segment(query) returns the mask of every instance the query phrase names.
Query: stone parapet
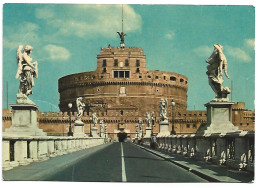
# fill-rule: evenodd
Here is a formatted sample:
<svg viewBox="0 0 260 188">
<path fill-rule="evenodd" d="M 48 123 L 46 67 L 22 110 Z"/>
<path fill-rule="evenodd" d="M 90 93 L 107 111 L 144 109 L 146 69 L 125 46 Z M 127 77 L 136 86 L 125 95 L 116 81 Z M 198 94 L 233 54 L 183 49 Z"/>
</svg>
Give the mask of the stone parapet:
<svg viewBox="0 0 260 188">
<path fill-rule="evenodd" d="M 95 146 L 102 144 L 104 144 L 104 138 L 68 137 L 62 137 L 40 136 L 36 137 L 30 136 L 19 137 L 3 136 L 3 141 L 2 143 L 3 147 L 2 170 L 8 170 L 20 165 L 26 165 L 32 162 L 46 160 L 52 157 L 65 154 Z"/>
</svg>

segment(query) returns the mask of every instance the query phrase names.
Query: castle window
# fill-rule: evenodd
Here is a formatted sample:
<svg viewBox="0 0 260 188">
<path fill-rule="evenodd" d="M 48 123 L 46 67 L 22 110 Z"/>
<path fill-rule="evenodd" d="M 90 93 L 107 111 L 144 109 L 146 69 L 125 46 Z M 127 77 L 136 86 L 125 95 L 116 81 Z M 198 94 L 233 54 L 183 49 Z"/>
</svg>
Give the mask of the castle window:
<svg viewBox="0 0 260 188">
<path fill-rule="evenodd" d="M 130 76 L 130 71 L 113 71 L 114 77 L 115 78 L 129 78 Z"/>
<path fill-rule="evenodd" d="M 129 62 L 128 59 L 125 59 L 125 66 L 129 66 Z"/>
<path fill-rule="evenodd" d="M 156 89 L 156 92 L 159 92 L 159 89 Z"/>
<path fill-rule="evenodd" d="M 181 78 L 180 81 L 181 82 L 183 82 L 185 80 Z"/>
<path fill-rule="evenodd" d="M 103 68 L 103 73 L 106 73 L 106 68 Z"/>
<path fill-rule="evenodd" d="M 107 65 L 106 59 L 103 59 L 103 67 L 106 67 Z"/>
<path fill-rule="evenodd" d="M 102 76 L 101 74 L 101 78 L 104 78 L 103 74 Z"/>
<path fill-rule="evenodd" d="M 196 124 L 193 124 L 193 128 L 196 128 L 197 127 Z"/>
<path fill-rule="evenodd" d="M 187 81 L 185 81 L 185 84 L 187 84 Z"/>
<path fill-rule="evenodd" d="M 120 78 L 124 78 L 124 71 L 119 71 L 119 76 Z"/>
<path fill-rule="evenodd" d="M 125 78 L 129 78 L 129 71 L 125 71 Z"/>
<path fill-rule="evenodd" d="M 186 128 L 190 128 L 190 124 L 188 124 L 187 123 Z"/>
<path fill-rule="evenodd" d="M 151 76 L 150 75 L 147 76 L 150 80 Z"/>
<path fill-rule="evenodd" d="M 176 81 L 176 77 L 172 76 L 170 78 L 171 81 Z"/>
<path fill-rule="evenodd" d="M 137 59 L 136 62 L 136 67 L 139 67 L 140 65 L 140 60 Z"/>
<path fill-rule="evenodd" d="M 100 90 L 100 88 L 97 88 L 98 93 Z"/>
<path fill-rule="evenodd" d="M 155 79 L 158 79 L 158 76 L 155 76 Z"/>
<path fill-rule="evenodd" d="M 92 76 L 93 79 L 95 79 L 95 76 Z"/>
<path fill-rule="evenodd" d="M 242 126 L 242 123 L 240 123 L 240 126 Z"/>
<path fill-rule="evenodd" d="M 140 71 L 138 67 L 136 70 L 136 73 L 139 73 Z"/>
<path fill-rule="evenodd" d="M 249 123 L 247 123 L 247 126 L 249 126 Z"/>
<path fill-rule="evenodd" d="M 163 79 L 166 80 L 166 76 L 163 76 Z"/>
<path fill-rule="evenodd" d="M 114 71 L 114 78 L 118 78 L 118 71 Z"/>
<path fill-rule="evenodd" d="M 114 66 L 117 67 L 118 65 L 118 59 L 114 59 Z"/>
<path fill-rule="evenodd" d="M 139 78 L 142 78 L 141 74 L 140 76 L 139 74 Z"/>
<path fill-rule="evenodd" d="M 120 112 L 120 113 L 122 117 L 124 113 L 122 109 Z"/>
</svg>

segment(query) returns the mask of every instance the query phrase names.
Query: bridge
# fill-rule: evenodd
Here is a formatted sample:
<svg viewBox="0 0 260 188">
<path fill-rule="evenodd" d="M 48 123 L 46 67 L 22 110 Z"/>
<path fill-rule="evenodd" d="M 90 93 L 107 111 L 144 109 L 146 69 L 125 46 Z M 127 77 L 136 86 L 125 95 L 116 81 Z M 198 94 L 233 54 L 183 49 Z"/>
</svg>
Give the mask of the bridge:
<svg viewBox="0 0 260 188">
<path fill-rule="evenodd" d="M 124 135 L 119 135 L 119 142 L 112 142 L 112 139 L 107 138 L 106 131 L 101 135 L 96 134 L 97 128 L 93 126 L 91 138 L 84 134 L 84 124 L 77 125 L 73 136 L 47 136 L 47 134 L 37 127 L 37 106 L 29 104 L 18 104 L 12 105 L 12 126 L 4 131 L 2 141 L 3 146 L 2 167 L 4 180 L 34 180 L 57 181 L 85 181 L 89 182 L 93 181 L 132 182 L 208 182 L 252 182 L 254 179 L 254 165 L 255 161 L 254 156 L 254 132 L 240 130 L 231 123 L 231 102 L 219 103 L 211 102 L 207 104 L 207 124 L 203 126 L 194 134 L 184 135 L 186 134 L 178 135 L 170 134 L 169 129 L 169 122 L 166 120 L 160 122 L 160 131 L 158 135 L 153 135 L 151 128 L 147 124 L 145 134 L 142 132 L 136 132 L 136 136 L 134 140 L 125 139 Z"/>
<path fill-rule="evenodd" d="M 30 138 L 29 137 L 11 138 L 3 137 L 3 180 L 29 180 L 56 181 L 119 182 L 251 182 L 254 178 L 253 174 L 245 170 L 240 171 L 226 167 L 231 161 L 224 163 L 220 166 L 208 161 L 212 161 L 210 155 L 200 160 L 194 160 L 192 156 L 198 155 L 196 152 L 192 154 L 190 149 L 186 150 L 185 139 L 191 138 L 179 138 L 172 136 L 158 138 L 158 147 L 150 147 L 151 141 L 149 138 L 145 138 L 141 141 L 137 139 L 133 142 L 108 142 L 108 140 L 103 138 L 84 138 L 62 137 Z M 247 167 L 251 164 L 249 161 Z"/>
</svg>

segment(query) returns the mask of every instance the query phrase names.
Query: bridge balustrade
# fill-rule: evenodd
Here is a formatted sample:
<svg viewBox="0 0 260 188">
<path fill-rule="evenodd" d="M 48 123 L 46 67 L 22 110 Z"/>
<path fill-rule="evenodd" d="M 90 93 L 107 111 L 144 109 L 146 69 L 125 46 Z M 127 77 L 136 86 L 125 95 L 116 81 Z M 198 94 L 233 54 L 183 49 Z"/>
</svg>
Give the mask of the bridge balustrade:
<svg viewBox="0 0 260 188">
<path fill-rule="evenodd" d="M 183 157 L 191 158 L 202 161 L 209 162 L 219 165 L 224 165 L 234 169 L 243 170 L 254 172 L 254 147 L 255 149 L 254 140 L 254 132 L 246 131 L 245 132 L 235 133 L 224 135 L 200 136 L 194 135 L 182 135 L 160 136 L 156 138 L 158 147 L 157 149 L 167 151 L 171 153 L 176 154 Z M 151 138 L 144 138 L 144 145 L 149 146 L 150 148 Z"/>
<path fill-rule="evenodd" d="M 32 162 L 43 161 L 53 157 L 66 154 L 80 150 L 95 146 L 100 145 L 104 143 L 104 138 L 74 137 L 52 137 L 48 136 L 38 137 L 5 137 L 4 135 L 2 143 L 3 148 L 2 169 L 4 170 L 8 170 L 20 165 L 26 165 Z"/>
</svg>

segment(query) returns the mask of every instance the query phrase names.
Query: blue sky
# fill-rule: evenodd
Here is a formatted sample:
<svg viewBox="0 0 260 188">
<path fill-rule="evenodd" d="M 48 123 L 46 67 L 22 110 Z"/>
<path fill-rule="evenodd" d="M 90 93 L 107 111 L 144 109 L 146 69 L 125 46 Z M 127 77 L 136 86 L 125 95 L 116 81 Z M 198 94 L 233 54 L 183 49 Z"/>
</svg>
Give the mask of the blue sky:
<svg viewBox="0 0 260 188">
<path fill-rule="evenodd" d="M 124 30 L 127 34 L 125 41 L 127 46 L 142 47 L 147 58 L 146 63 L 148 69 L 175 72 L 188 76 L 188 110 L 204 110 L 204 104 L 214 98 L 214 94 L 208 83 L 205 60 L 209 57 L 213 50 L 213 44 L 218 43 L 224 45 L 224 53 L 227 59 L 230 79 L 225 78 L 224 85 L 231 87 L 231 79 L 233 83 L 232 98 L 234 102 L 244 101 L 248 109 L 254 110 L 255 88 L 255 53 L 254 49 L 255 37 L 255 10 L 253 6 L 226 6 L 150 5 L 124 5 Z M 115 46 L 119 46 L 120 41 L 116 32 L 121 30 L 121 5 L 67 5 L 35 4 L 5 4 L 3 10 L 3 108 L 6 108 L 6 82 L 8 81 L 8 90 L 9 104 L 15 103 L 19 82 L 15 77 L 17 68 L 16 61 L 16 52 L 18 45 L 29 44 L 35 48 L 32 54 L 33 60 L 38 61 L 39 73 L 39 78 L 35 80 L 34 94 L 29 97 L 40 107 L 40 111 L 59 111 L 58 78 L 66 75 L 81 72 L 96 70 L 96 56 L 100 51 L 100 47 Z"/>
</svg>

